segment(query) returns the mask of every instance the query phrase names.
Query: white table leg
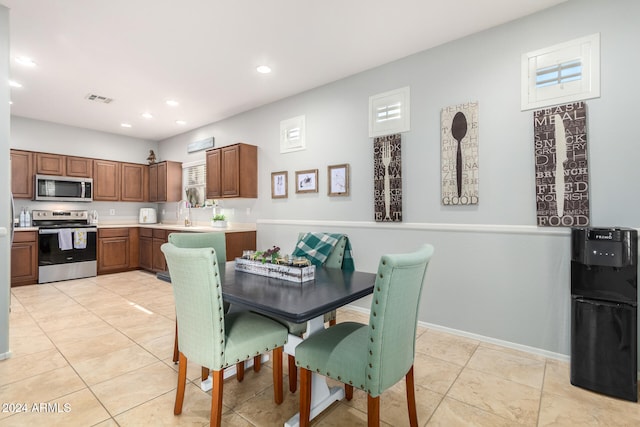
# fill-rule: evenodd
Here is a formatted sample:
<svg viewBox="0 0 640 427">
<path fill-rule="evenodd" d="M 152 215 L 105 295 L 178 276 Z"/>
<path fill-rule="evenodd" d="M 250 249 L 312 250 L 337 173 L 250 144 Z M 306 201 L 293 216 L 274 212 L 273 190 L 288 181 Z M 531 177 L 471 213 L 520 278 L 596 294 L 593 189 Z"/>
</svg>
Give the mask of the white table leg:
<svg viewBox="0 0 640 427">
<path fill-rule="evenodd" d="M 340 387 L 329 388 L 325 377 L 316 373 L 312 373 L 311 404 L 310 419 L 314 418 L 327 408 L 334 402 L 344 398 L 344 389 Z M 305 338 L 324 329 L 324 315 L 312 319 L 307 322 L 307 330 Z M 285 352 L 295 356 L 295 347 L 304 340 L 299 337 L 289 335 L 289 340 L 285 347 Z M 298 427 L 300 423 L 298 412 L 285 423 L 285 427 Z"/>
</svg>

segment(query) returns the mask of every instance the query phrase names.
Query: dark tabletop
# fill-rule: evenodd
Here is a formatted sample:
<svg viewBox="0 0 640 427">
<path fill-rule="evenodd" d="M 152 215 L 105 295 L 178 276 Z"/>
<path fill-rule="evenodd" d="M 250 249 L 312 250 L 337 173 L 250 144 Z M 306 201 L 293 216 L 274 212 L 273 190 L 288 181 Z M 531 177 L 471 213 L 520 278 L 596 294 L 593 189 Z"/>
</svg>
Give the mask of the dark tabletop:
<svg viewBox="0 0 640 427">
<path fill-rule="evenodd" d="M 261 314 L 277 316 L 296 323 L 301 323 L 343 306 L 372 293 L 376 275 L 372 273 L 326 268 L 316 268 L 314 280 L 302 284 L 239 271 L 235 271 L 235 262 L 226 262 L 226 271 L 222 275 L 222 291 L 224 300 L 229 303 L 242 305 Z M 172 281 L 167 271 L 157 273 L 158 278 L 168 282 Z"/>
</svg>

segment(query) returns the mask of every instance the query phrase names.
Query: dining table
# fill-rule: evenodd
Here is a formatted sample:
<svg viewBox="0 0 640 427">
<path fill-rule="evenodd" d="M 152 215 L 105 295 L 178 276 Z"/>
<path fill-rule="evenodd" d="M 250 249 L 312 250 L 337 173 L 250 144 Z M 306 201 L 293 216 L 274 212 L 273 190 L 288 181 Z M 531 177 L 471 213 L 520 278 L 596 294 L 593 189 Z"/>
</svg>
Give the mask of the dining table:
<svg viewBox="0 0 640 427">
<path fill-rule="evenodd" d="M 375 273 L 320 267 L 316 267 L 313 280 L 300 283 L 236 270 L 234 261 L 228 261 L 224 269 L 220 269 L 223 300 L 231 305 L 231 310 L 246 309 L 271 317 L 276 317 L 296 323 L 307 323 L 306 332 L 303 337 L 290 334 L 284 348 L 285 353 L 295 356 L 295 347 L 306 338 L 325 328 L 324 314 L 340 308 L 372 293 L 376 277 Z M 313 419 L 334 402 L 344 398 L 344 387 L 329 387 L 324 376 L 314 373 L 312 378 L 311 411 L 310 418 Z M 299 426 L 299 413 L 291 417 L 284 425 L 288 427 Z M 157 278 L 170 283 L 170 271 L 157 272 Z"/>
</svg>

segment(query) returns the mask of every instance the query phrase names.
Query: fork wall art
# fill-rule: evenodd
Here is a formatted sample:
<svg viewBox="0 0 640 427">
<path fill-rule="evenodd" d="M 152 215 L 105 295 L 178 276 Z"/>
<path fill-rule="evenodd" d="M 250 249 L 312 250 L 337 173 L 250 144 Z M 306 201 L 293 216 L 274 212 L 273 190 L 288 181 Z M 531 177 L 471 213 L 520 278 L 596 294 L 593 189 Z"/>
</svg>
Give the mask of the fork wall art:
<svg viewBox="0 0 640 427">
<path fill-rule="evenodd" d="M 441 112 L 441 201 L 442 205 L 473 205 L 478 204 L 479 185 L 478 180 L 479 171 L 478 164 L 478 102 L 471 102 L 443 108 Z"/>
<path fill-rule="evenodd" d="M 534 112 L 535 175 L 536 189 L 537 226 L 589 226 L 589 184 L 587 160 L 587 139 L 586 106 L 583 101 L 542 109 Z"/>
<path fill-rule="evenodd" d="M 374 138 L 374 218 L 376 222 L 402 222 L 402 203 L 401 150 L 401 134 L 393 134 Z"/>
</svg>

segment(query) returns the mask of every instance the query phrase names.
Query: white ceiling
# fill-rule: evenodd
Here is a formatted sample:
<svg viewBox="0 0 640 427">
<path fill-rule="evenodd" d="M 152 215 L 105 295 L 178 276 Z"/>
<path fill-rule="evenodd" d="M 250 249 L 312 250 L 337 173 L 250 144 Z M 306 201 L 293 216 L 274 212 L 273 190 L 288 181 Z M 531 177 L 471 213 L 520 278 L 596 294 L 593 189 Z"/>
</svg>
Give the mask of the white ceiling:
<svg viewBox="0 0 640 427">
<path fill-rule="evenodd" d="M 10 30 L 11 78 L 24 86 L 11 89 L 11 114 L 20 116 L 153 140 L 160 140 L 377 66 L 555 5 L 566 0 L 182 0 L 0 0 L 10 11 Z M 92 103 L 84 98 L 89 93 L 114 98 L 111 104 Z M 14 59 L 18 56 L 30 56 L 38 65 L 30 68 L 19 65 Z M 267 75 L 258 74 L 255 69 L 260 64 L 269 65 L 273 71 Z M 169 107 L 164 103 L 168 98 L 180 101 L 179 107 Z M 140 117 L 145 110 L 153 114 L 153 120 Z M 121 122 L 131 123 L 131 128 L 121 128 Z M 180 119 L 188 123 L 181 126 L 174 122 Z"/>
</svg>

